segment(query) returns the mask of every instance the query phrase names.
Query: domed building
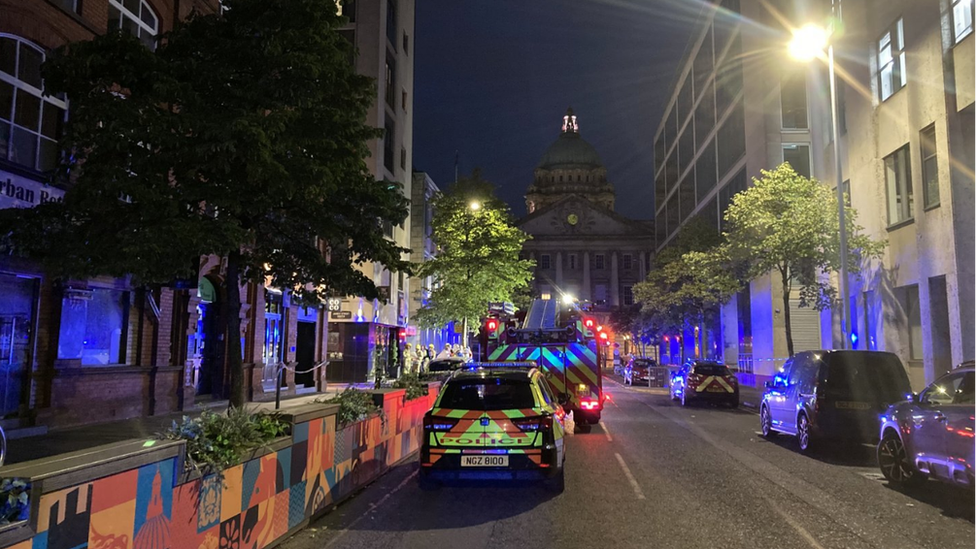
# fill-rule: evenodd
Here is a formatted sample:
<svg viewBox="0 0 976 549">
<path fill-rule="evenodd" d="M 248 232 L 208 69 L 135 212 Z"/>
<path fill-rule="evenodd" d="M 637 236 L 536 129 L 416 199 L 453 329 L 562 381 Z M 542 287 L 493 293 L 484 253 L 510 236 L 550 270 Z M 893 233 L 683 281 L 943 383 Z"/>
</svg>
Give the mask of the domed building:
<svg viewBox="0 0 976 549">
<path fill-rule="evenodd" d="M 527 189 L 525 197 L 528 213 L 517 225 L 533 237 L 524 246 L 525 255 L 536 261 L 535 294 L 544 297 L 556 298 L 566 295 L 592 302 L 597 312 L 608 313 L 615 307 L 633 304 L 633 285 L 644 279 L 650 266 L 654 245 L 652 226 L 650 222 L 629 219 L 615 212 L 615 192 L 596 148 L 581 137 L 577 115 L 570 108 L 563 117 L 560 135 L 545 151 L 534 171 L 534 179 Z"/>
<path fill-rule="evenodd" d="M 580 136 L 577 117 L 570 108 L 563 118 L 562 131 L 556 141 L 552 143 L 543 155 L 535 170 L 534 183 L 529 186 L 525 197 L 528 212 L 532 213 L 570 194 L 583 197 L 610 210 L 614 209 L 614 188 L 606 179 L 606 170 L 595 148 Z"/>
</svg>

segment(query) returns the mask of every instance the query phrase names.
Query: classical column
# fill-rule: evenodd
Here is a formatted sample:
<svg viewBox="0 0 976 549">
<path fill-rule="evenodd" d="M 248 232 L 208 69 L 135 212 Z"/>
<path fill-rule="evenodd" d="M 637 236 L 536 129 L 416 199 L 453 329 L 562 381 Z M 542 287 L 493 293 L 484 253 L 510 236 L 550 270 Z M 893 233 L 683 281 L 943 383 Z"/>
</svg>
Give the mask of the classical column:
<svg viewBox="0 0 976 549">
<path fill-rule="evenodd" d="M 640 281 L 643 281 L 646 277 L 648 273 L 646 271 L 646 252 L 642 251 L 639 254 L 639 269 L 638 269 Z"/>
<path fill-rule="evenodd" d="M 557 252 L 555 256 L 555 260 L 556 264 L 555 266 L 556 276 L 556 285 L 559 290 L 562 290 L 563 279 L 562 260 L 562 252 Z"/>
<path fill-rule="evenodd" d="M 590 300 L 591 298 L 590 260 L 588 251 L 583 253 L 582 259 L 583 273 L 583 277 L 580 300 Z"/>
<path fill-rule="evenodd" d="M 620 306 L 619 283 L 618 254 L 614 250 L 611 254 L 611 306 Z"/>
</svg>

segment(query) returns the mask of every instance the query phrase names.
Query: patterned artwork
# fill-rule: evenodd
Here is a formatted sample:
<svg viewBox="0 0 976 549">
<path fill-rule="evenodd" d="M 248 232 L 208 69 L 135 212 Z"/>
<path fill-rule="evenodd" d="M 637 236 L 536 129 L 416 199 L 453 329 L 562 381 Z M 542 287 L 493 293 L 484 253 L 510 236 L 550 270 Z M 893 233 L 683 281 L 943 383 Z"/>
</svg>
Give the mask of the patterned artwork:
<svg viewBox="0 0 976 549">
<path fill-rule="evenodd" d="M 263 549 L 332 506 L 418 449 L 423 415 L 432 405 L 435 394 L 403 403 L 401 398 L 388 398 L 384 403 L 385 420 L 372 418 L 338 429 L 334 415 L 293 425 L 290 446 L 225 470 L 222 481 L 215 476 L 181 481 L 178 460 L 171 458 L 42 495 L 31 524 L 36 534 L 30 539 L 1 549 Z"/>
</svg>

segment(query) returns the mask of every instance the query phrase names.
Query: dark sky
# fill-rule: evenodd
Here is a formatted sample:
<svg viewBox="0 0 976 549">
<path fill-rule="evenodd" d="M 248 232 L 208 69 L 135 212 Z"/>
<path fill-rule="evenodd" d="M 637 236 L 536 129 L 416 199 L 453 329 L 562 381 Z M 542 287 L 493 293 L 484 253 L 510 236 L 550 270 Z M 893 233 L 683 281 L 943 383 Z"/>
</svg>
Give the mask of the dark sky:
<svg viewBox="0 0 976 549">
<path fill-rule="evenodd" d="M 695 0 L 417 0 L 415 37 L 414 170 L 426 171 L 443 190 L 453 181 L 455 150 L 459 151 L 462 175 L 480 166 L 483 177 L 499 186 L 498 194 L 512 206 L 515 215 L 525 215 L 523 193 L 533 178 L 533 169 L 548 146 L 557 138 L 565 108 L 572 106 L 579 119 L 581 135 L 597 149 L 608 170 L 608 178 L 617 188 L 617 212 L 638 219 L 653 218 L 652 141 L 675 70 L 686 47 L 700 4 Z"/>
</svg>

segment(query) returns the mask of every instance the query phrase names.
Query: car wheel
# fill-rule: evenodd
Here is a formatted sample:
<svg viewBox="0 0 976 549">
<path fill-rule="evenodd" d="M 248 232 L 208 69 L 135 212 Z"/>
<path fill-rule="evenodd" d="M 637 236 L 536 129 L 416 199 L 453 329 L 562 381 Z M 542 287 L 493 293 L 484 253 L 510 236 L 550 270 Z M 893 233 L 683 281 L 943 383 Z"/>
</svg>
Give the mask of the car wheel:
<svg viewBox="0 0 976 549">
<path fill-rule="evenodd" d="M 925 476 L 915 469 L 908 458 L 907 451 L 899 436 L 889 431 L 884 436 L 877 446 L 877 456 L 879 467 L 886 480 L 893 484 L 902 485 L 916 484 L 925 480 Z"/>
<path fill-rule="evenodd" d="M 807 415 L 805 413 L 801 413 L 797 419 L 797 439 L 799 446 L 801 452 L 807 454 L 811 453 L 814 447 L 814 443 L 810 425 Z"/>
<path fill-rule="evenodd" d="M 552 477 L 548 478 L 543 481 L 544 487 L 549 491 L 556 494 L 560 494 L 564 492 L 565 488 L 565 465 L 559 469 L 557 474 Z"/>
<path fill-rule="evenodd" d="M 767 406 L 763 405 L 760 411 L 761 432 L 763 437 L 767 438 L 771 438 L 777 434 L 773 429 L 772 424 L 771 415 Z"/>
</svg>

